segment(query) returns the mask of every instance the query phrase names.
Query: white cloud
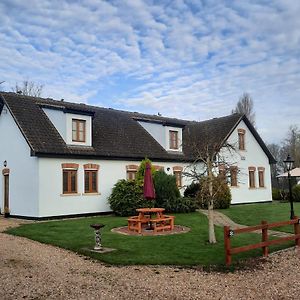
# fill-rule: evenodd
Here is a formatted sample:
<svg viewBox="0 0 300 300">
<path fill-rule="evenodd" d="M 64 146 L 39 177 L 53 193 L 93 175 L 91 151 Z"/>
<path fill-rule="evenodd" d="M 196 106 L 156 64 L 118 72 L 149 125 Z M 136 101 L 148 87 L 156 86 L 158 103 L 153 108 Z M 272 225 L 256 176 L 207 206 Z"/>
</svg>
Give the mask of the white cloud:
<svg viewBox="0 0 300 300">
<path fill-rule="evenodd" d="M 218 1 L 176 1 L 162 2 L 133 0 L 111 2 L 87 0 L 80 2 L 30 0 L 30 4 L 20 0 L 3 0 L 0 4 L 0 57 L 1 79 L 6 81 L 4 87 L 9 90 L 16 82 L 27 78 L 45 85 L 44 95 L 75 101 L 101 103 L 107 106 L 110 99 L 116 102 L 108 105 L 152 113 L 160 112 L 164 115 L 195 119 L 204 119 L 228 114 L 244 91 L 250 92 L 255 101 L 258 127 L 266 140 L 275 141 L 281 139 L 291 123 L 299 123 L 300 104 L 299 95 L 300 70 L 299 66 L 300 32 L 300 5 L 295 1 L 278 0 L 268 3 L 257 1 L 222 2 Z M 272 123 L 275 118 L 282 120 L 280 128 L 273 129 Z"/>
</svg>

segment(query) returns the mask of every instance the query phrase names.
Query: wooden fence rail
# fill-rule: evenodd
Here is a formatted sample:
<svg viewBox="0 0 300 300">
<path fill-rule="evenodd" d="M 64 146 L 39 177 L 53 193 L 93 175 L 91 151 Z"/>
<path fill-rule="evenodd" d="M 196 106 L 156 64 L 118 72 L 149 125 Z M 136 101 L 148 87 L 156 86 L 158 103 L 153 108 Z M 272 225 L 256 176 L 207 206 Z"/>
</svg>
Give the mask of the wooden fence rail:
<svg viewBox="0 0 300 300">
<path fill-rule="evenodd" d="M 300 219 L 295 216 L 293 220 L 279 222 L 273 223 L 268 224 L 267 221 L 262 221 L 261 225 L 251 226 L 243 228 L 233 230 L 228 226 L 224 226 L 224 240 L 226 261 L 226 265 L 229 266 L 231 263 L 232 258 L 232 254 L 235 254 L 251 250 L 253 249 L 262 248 L 263 256 L 267 256 L 269 251 L 268 246 L 276 244 L 280 244 L 287 241 L 295 240 L 295 245 L 300 247 Z M 262 238 L 262 242 L 257 243 L 239 247 L 231 248 L 231 237 L 237 234 L 241 234 L 242 233 L 258 231 L 261 230 Z M 288 225 L 294 225 L 294 233 L 289 236 L 279 238 L 273 240 L 269 240 L 268 230 L 272 228 L 277 227 L 285 226 Z"/>
</svg>

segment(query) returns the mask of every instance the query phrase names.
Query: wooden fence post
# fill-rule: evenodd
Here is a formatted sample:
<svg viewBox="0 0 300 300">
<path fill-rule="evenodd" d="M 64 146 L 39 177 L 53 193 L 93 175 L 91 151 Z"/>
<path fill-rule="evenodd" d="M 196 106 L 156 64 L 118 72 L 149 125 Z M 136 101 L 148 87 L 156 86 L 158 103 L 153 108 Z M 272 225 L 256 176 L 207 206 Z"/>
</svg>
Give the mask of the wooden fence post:
<svg viewBox="0 0 300 300">
<path fill-rule="evenodd" d="M 224 226 L 224 238 L 225 252 L 226 264 L 228 267 L 231 263 L 231 255 L 230 250 L 231 246 L 230 239 L 230 227 L 228 226 Z"/>
<path fill-rule="evenodd" d="M 262 229 L 262 242 L 267 242 L 268 240 L 268 232 L 267 221 L 261 221 L 261 223 L 264 227 Z M 263 246 L 262 248 L 263 252 L 263 256 L 268 256 L 268 246 Z"/>
<path fill-rule="evenodd" d="M 294 224 L 294 231 L 295 235 L 298 234 L 300 234 L 300 228 L 299 221 L 299 217 L 295 216 L 294 215 L 294 219 L 297 219 L 298 221 L 298 222 Z M 296 246 L 300 246 L 300 238 L 296 238 L 295 241 Z"/>
</svg>

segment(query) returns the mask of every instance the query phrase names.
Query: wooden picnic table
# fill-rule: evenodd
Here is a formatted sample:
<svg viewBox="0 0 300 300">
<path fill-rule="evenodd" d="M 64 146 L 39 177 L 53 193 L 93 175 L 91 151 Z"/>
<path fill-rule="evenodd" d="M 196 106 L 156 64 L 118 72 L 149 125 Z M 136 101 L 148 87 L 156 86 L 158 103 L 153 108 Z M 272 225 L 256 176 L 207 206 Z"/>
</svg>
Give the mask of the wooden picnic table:
<svg viewBox="0 0 300 300">
<path fill-rule="evenodd" d="M 142 231 L 142 229 L 144 224 L 149 225 L 148 230 L 152 230 L 156 232 L 160 230 L 173 230 L 174 228 L 174 216 L 168 216 L 163 214 L 165 210 L 164 208 L 140 208 L 135 210 L 138 212 L 138 216 L 134 216 L 129 218 L 128 221 L 128 230 L 138 231 L 139 235 Z"/>
</svg>

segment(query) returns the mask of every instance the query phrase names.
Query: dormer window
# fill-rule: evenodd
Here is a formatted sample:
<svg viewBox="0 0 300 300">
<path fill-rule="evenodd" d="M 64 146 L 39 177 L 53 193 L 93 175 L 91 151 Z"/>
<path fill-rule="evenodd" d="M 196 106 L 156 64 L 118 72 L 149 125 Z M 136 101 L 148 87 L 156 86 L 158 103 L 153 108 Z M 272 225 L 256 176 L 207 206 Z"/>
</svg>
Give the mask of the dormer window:
<svg viewBox="0 0 300 300">
<path fill-rule="evenodd" d="M 239 150 L 245 150 L 245 130 L 243 129 L 238 129 L 238 138 L 239 146 Z"/>
<path fill-rule="evenodd" d="M 75 142 L 85 142 L 86 140 L 86 122 L 85 120 L 73 119 L 72 120 L 72 141 Z"/>
<path fill-rule="evenodd" d="M 169 133 L 169 141 L 170 149 L 174 150 L 178 150 L 179 149 L 178 136 L 178 131 L 176 131 L 170 130 Z"/>
</svg>

